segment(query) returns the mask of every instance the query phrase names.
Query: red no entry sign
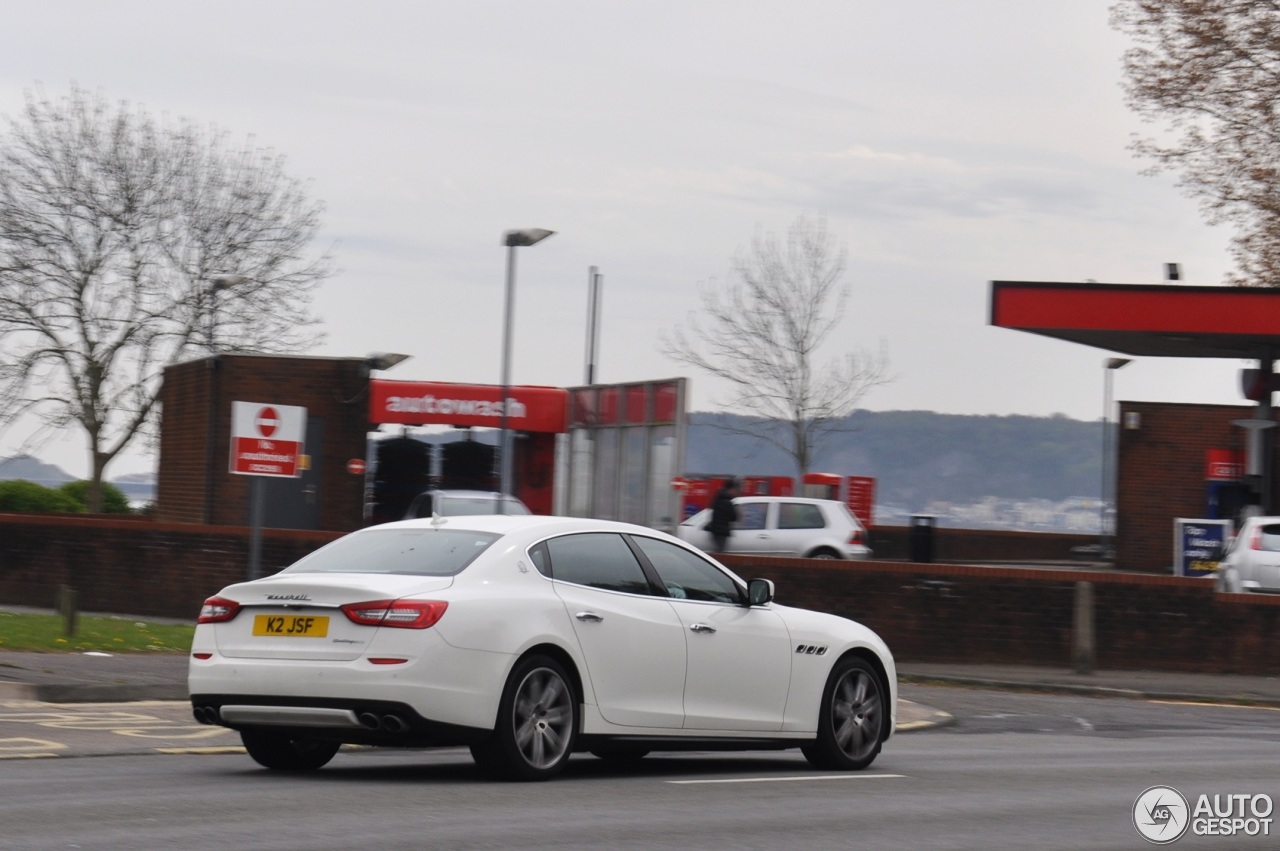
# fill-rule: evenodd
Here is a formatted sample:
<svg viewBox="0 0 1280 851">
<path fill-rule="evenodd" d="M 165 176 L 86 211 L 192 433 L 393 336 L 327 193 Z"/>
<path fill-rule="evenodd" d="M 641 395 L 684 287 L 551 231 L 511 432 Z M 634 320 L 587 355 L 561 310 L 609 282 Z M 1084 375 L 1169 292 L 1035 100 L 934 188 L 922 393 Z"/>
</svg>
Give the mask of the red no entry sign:
<svg viewBox="0 0 1280 851">
<path fill-rule="evenodd" d="M 237 401 L 233 402 L 230 471 L 235 474 L 283 477 L 298 477 L 302 470 L 303 445 L 306 427 L 306 409 L 302 407 Z"/>
</svg>

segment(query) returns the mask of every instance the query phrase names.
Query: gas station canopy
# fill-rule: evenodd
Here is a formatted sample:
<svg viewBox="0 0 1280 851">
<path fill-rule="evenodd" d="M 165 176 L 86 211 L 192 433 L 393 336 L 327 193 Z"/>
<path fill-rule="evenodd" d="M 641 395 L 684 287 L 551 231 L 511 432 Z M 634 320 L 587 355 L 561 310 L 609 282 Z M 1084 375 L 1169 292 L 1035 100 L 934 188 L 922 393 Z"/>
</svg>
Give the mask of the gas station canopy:
<svg viewBox="0 0 1280 851">
<path fill-rule="evenodd" d="M 1280 289 L 1215 286 L 1147 285 L 992 281 L 990 324 L 1135 356 L 1158 357 L 1234 358 L 1267 361 L 1280 357 Z"/>
</svg>

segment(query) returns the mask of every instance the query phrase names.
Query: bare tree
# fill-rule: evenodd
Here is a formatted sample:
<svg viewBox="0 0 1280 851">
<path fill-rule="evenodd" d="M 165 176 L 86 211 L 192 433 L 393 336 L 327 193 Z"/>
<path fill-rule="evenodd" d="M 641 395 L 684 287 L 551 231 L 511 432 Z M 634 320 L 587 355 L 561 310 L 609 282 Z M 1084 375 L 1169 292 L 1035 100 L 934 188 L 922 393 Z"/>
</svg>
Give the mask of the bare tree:
<svg viewBox="0 0 1280 851">
<path fill-rule="evenodd" d="M 1231 249 L 1237 268 L 1228 275 L 1228 283 L 1249 286 L 1280 286 L 1280 108 L 1280 3 L 1275 0 L 1121 0 L 1111 8 L 1112 26 L 1134 38 L 1135 45 L 1124 54 L 1125 86 L 1129 104 L 1144 120 L 1162 124 L 1167 132 L 1156 138 L 1138 138 L 1132 146 L 1138 153 L 1155 161 L 1152 170 L 1178 172 L 1181 186 L 1200 203 L 1210 223 L 1232 225 L 1236 230 Z"/>
<path fill-rule="evenodd" d="M 733 391 L 724 406 L 747 415 L 746 426 L 736 430 L 774 444 L 793 457 L 798 473 L 808 472 L 826 436 L 837 429 L 868 391 L 891 380 L 883 344 L 878 353 L 850 352 L 826 364 L 816 363 L 821 345 L 841 321 L 849 296 L 848 284 L 842 283 L 847 252 L 832 242 L 824 221 L 801 216 L 791 226 L 784 244 L 772 233 L 756 235 L 749 250 L 739 251 L 733 261 L 732 280 L 723 286 L 700 286 L 705 325 L 694 315 L 662 342 L 666 355 L 728 382 Z"/>
<path fill-rule="evenodd" d="M 79 424 L 87 433 L 92 471 L 88 510 L 101 509 L 101 482 L 108 464 L 135 439 L 153 431 L 161 370 L 176 360 L 229 348 L 252 352 L 285 352 L 309 347 L 319 339 L 310 306 L 313 289 L 332 271 L 327 253 L 313 250 L 323 205 L 309 200 L 303 184 L 285 174 L 282 157 L 270 151 L 229 146 L 226 134 L 182 121 L 171 126 L 156 122 L 141 110 L 75 89 L 57 101 L 29 92 L 22 117 L 8 119 L 8 136 L 0 150 L 0 428 L 30 416 L 39 424 L 25 445 L 34 447 L 60 429 Z"/>
</svg>

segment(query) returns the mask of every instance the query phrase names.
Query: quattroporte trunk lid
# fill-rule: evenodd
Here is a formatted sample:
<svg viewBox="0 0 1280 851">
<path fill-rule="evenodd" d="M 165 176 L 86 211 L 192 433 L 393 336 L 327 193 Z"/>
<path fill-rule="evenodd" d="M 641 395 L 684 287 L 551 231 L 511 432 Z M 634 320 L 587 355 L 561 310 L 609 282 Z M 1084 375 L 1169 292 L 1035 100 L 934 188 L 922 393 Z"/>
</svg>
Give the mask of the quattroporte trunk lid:
<svg viewBox="0 0 1280 851">
<path fill-rule="evenodd" d="M 358 624 L 348 619 L 339 608 L 343 605 L 423 596 L 446 590 L 453 584 L 453 577 L 427 577 L 414 575 L 298 573 L 230 586 L 218 595 L 239 603 L 242 608 L 231 621 L 212 624 L 217 650 L 224 657 L 329 661 L 360 659 L 381 627 Z"/>
</svg>

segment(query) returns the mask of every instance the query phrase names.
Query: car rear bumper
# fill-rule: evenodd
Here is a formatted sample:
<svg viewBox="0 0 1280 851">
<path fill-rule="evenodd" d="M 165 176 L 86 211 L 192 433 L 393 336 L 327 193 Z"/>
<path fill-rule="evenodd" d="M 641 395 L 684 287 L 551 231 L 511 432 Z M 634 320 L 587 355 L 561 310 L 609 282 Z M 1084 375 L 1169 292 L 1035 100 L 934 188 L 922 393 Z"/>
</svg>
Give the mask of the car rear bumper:
<svg viewBox="0 0 1280 851">
<path fill-rule="evenodd" d="M 432 723 L 492 729 L 496 719 L 498 700 L 513 658 L 503 654 L 449 648 L 441 652 L 395 664 L 375 664 L 366 657 L 349 661 L 335 661 L 228 658 L 215 653 L 210 659 L 191 658 L 188 673 L 188 693 L 204 697 L 207 704 L 217 706 L 237 701 L 246 705 L 284 705 L 350 708 L 358 713 L 365 704 L 394 704 L 406 706 L 417 716 Z"/>
</svg>

